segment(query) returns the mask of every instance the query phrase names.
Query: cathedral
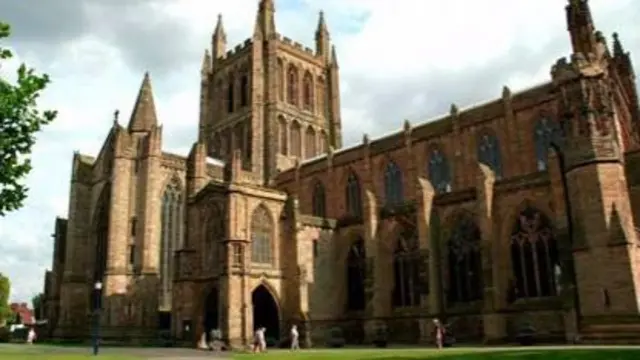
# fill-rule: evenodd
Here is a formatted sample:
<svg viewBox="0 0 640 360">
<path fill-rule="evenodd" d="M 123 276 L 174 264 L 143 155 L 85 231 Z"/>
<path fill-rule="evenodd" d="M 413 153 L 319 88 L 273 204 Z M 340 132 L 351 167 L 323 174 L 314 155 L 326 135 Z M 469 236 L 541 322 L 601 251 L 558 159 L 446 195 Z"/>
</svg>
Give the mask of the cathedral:
<svg viewBox="0 0 640 360">
<path fill-rule="evenodd" d="M 121 125 L 116 118 L 97 157 L 74 153 L 70 185 L 68 218 L 56 218 L 52 269 L 45 274 L 45 308 L 53 336 L 62 339 L 87 339 L 97 321 L 104 341 L 145 341 L 166 333 L 173 340 L 195 345 L 202 334 L 218 328 L 228 343 L 238 345 L 250 343 L 255 327 L 264 326 L 271 342 L 286 339 L 290 325 L 297 324 L 306 345 L 322 346 L 335 337 L 348 344 L 368 343 L 383 335 L 392 343 L 429 343 L 435 317 L 445 322 L 459 342 L 507 342 L 524 329 L 533 329 L 538 337 L 550 341 L 619 339 L 630 334 L 640 337 L 640 245 L 636 221 L 640 221 L 640 110 L 633 66 L 618 34 L 613 34 L 612 47 L 594 26 L 588 0 L 569 0 L 565 7 L 571 55 L 551 64 L 548 82 L 516 93 L 505 86 L 494 100 L 465 109 L 452 104 L 448 115 L 417 124 L 405 121 L 398 131 L 380 138 L 362 137 L 362 142 L 346 147 L 342 144 L 338 55 L 321 12 L 318 19 L 314 50 L 277 33 L 274 0 L 260 0 L 251 38 L 230 48 L 220 16 L 202 61 L 197 139 L 186 156 L 163 151 L 163 129 L 156 114 L 151 78 L 145 73 L 128 125 Z"/>
</svg>

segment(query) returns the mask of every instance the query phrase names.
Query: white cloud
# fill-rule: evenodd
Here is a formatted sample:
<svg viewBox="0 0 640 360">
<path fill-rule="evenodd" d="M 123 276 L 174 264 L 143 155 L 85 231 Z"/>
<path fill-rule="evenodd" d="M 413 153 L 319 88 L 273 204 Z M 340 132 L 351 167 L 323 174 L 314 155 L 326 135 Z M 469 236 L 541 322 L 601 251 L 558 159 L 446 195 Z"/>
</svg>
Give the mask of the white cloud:
<svg viewBox="0 0 640 360">
<path fill-rule="evenodd" d="M 514 91 L 548 79 L 550 66 L 558 57 L 570 54 L 570 45 L 565 23 L 564 2 L 557 0 L 490 0 L 480 1 L 458 0 L 441 1 L 437 0 L 298 0 L 276 1 L 278 31 L 312 48 L 318 9 L 324 8 L 333 41 L 337 44 L 341 73 L 343 127 L 346 143 L 361 141 L 363 131 L 377 135 L 400 127 L 405 117 L 415 122 L 445 111 L 453 101 L 464 108 L 468 103 L 499 96 L 503 85 L 508 84 Z M 121 109 L 121 122 L 127 122 L 144 71 L 154 64 L 133 65 L 127 56 L 138 53 L 118 48 L 120 38 L 108 36 L 110 27 L 117 21 L 132 25 L 128 32 L 130 46 L 137 32 L 160 31 L 163 23 L 179 23 L 187 28 L 179 43 L 165 43 L 164 34 L 158 33 L 153 44 L 141 44 L 145 49 L 151 45 L 164 55 L 186 51 L 193 56 L 186 61 L 175 62 L 167 74 L 151 74 L 160 121 L 164 124 L 165 149 L 186 154 L 197 134 L 200 56 L 209 43 L 218 13 L 222 13 L 230 47 L 252 35 L 257 0 L 202 1 L 198 0 L 176 0 L 168 3 L 155 0 L 148 6 L 130 7 L 122 17 L 113 17 L 101 22 L 103 11 L 88 13 L 95 31 L 64 41 L 55 56 L 38 52 L 38 48 L 20 43 L 20 60 L 50 74 L 54 81 L 42 99 L 42 107 L 59 109 L 59 118 L 39 135 L 33 154 L 34 168 L 27 181 L 32 191 L 24 208 L 0 220 L 0 247 L 7 255 L 0 258 L 0 271 L 8 273 L 16 286 L 12 299 L 27 300 L 42 288 L 42 270 L 50 264 L 54 216 L 66 216 L 71 157 L 73 149 L 96 155 L 111 124 L 113 109 Z M 639 11 L 635 0 L 591 0 L 595 24 L 608 36 L 618 30 L 622 40 L 640 65 L 640 33 L 636 31 Z M 15 62 L 0 71 L 4 72 L 16 66 Z"/>
</svg>

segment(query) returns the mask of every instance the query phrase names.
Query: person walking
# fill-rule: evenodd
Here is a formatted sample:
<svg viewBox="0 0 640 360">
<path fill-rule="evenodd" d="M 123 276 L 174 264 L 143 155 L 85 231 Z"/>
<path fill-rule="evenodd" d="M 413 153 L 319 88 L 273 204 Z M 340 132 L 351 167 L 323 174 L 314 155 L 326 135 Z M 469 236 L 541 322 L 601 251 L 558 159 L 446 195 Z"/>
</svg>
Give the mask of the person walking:
<svg viewBox="0 0 640 360">
<path fill-rule="evenodd" d="M 260 351 L 262 352 L 266 352 L 267 345 L 266 342 L 265 334 L 266 332 L 266 328 L 264 327 L 262 327 L 260 333 L 259 332 L 260 338 Z"/>
<path fill-rule="evenodd" d="M 34 328 L 32 327 L 30 327 L 30 328 L 27 335 L 27 343 L 29 344 L 33 344 L 36 339 L 37 336 Z"/>
<path fill-rule="evenodd" d="M 291 341 L 291 350 L 299 350 L 299 333 L 296 325 L 292 325 L 290 333 Z"/>
<path fill-rule="evenodd" d="M 436 345 L 438 349 L 442 349 L 443 348 L 444 338 L 444 328 L 440 322 L 436 317 L 433 321 L 433 323 L 435 327 L 435 337 Z"/>
<path fill-rule="evenodd" d="M 252 348 L 253 353 L 256 353 L 260 351 L 261 349 L 261 337 L 260 335 L 262 328 L 259 328 L 255 330 L 253 342 L 253 350 Z"/>
</svg>

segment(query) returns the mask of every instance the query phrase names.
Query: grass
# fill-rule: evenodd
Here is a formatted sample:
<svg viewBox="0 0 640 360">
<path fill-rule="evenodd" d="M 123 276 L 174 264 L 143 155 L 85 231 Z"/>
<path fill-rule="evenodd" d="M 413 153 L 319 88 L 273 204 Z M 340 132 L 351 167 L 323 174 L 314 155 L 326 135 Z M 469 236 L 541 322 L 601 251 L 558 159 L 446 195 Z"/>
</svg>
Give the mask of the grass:
<svg viewBox="0 0 640 360">
<path fill-rule="evenodd" d="M 48 346 L 32 346 L 24 344 L 0 344 L 0 360 L 77 360 L 95 358 L 90 352 L 90 349 L 78 351 L 68 347 Z M 143 358 L 126 355 L 121 353 L 115 354 L 99 354 L 100 360 L 142 360 Z"/>
<path fill-rule="evenodd" d="M 395 349 L 373 350 L 313 350 L 294 353 L 287 351 L 273 351 L 261 354 L 242 354 L 232 357 L 237 360 L 263 358 L 263 359 L 302 360 L 320 359 L 327 360 L 418 360 L 422 359 L 437 360 L 504 360 L 508 359 L 515 360 L 568 360 L 572 359 L 585 360 L 625 360 L 640 359 L 640 348 L 634 349 L 544 349 L 540 348 L 508 349 L 476 348 L 478 349 L 446 349 L 439 351 L 428 349 Z"/>
<path fill-rule="evenodd" d="M 263 354 L 235 354 L 232 359 L 239 360 L 247 359 L 300 360 L 440 360 L 582 360 L 632 360 L 640 359 L 640 347 L 632 348 L 544 348 L 531 347 L 527 348 L 458 348 L 446 349 L 439 351 L 432 349 L 349 349 L 324 350 L 316 349 L 293 352 L 285 350 L 272 350 Z M 25 344 L 15 345 L 0 344 L 0 360 L 76 360 L 96 358 L 90 354 L 90 349 L 41 345 L 31 346 Z M 147 358 L 149 349 L 134 348 L 109 348 L 99 354 L 98 359 L 103 360 L 143 360 Z M 177 353 L 172 358 L 167 349 L 161 352 L 167 360 L 173 360 L 184 358 Z M 199 353 L 199 356 L 216 358 L 211 353 Z M 190 351 L 193 356 L 193 350 L 184 350 Z M 180 352 L 180 349 L 173 349 Z"/>
</svg>

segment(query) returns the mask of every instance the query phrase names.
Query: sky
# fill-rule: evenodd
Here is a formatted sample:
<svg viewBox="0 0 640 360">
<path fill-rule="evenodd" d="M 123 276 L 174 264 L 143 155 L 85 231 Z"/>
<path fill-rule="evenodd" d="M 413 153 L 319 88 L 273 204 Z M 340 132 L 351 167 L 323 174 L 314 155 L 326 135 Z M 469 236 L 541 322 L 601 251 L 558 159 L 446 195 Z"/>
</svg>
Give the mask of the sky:
<svg viewBox="0 0 640 360">
<path fill-rule="evenodd" d="M 25 0 L 1 0 L 0 20 L 12 24 L 12 37 L 2 43 L 17 54 L 13 62 L 1 64 L 0 73 L 10 79 L 20 61 L 50 75 L 52 82 L 40 100 L 41 109 L 58 109 L 58 118 L 38 135 L 32 158 L 34 168 L 26 180 L 31 191 L 24 207 L 0 219 L 0 272 L 8 275 L 13 283 L 11 300 L 28 301 L 43 289 L 44 270 L 51 267 L 55 216 L 67 216 L 70 172 L 73 150 L 96 156 L 112 124 L 114 110 L 120 109 L 120 122 L 127 123 L 145 70 L 150 72 L 159 119 L 164 127 L 164 150 L 185 154 L 197 136 L 200 67 L 204 50 L 209 46 L 217 15 L 222 14 L 228 42 L 232 46 L 251 36 L 258 0 L 42 0 L 36 6 Z M 332 40 L 337 49 L 341 75 L 342 118 L 345 146 L 362 140 L 363 131 L 374 137 L 400 128 L 405 118 L 416 124 L 447 112 L 452 102 L 462 108 L 500 96 L 503 86 L 508 85 L 514 92 L 548 80 L 551 65 L 559 58 L 570 55 L 570 44 L 565 21 L 565 0 L 393 0 L 275 0 L 277 31 L 310 47 L 314 46 L 314 35 L 319 10 L 324 10 Z M 590 0 L 594 21 L 612 44 L 611 35 L 615 30 L 640 70 L 640 34 L 637 27 L 640 11 L 637 0 Z"/>
</svg>

